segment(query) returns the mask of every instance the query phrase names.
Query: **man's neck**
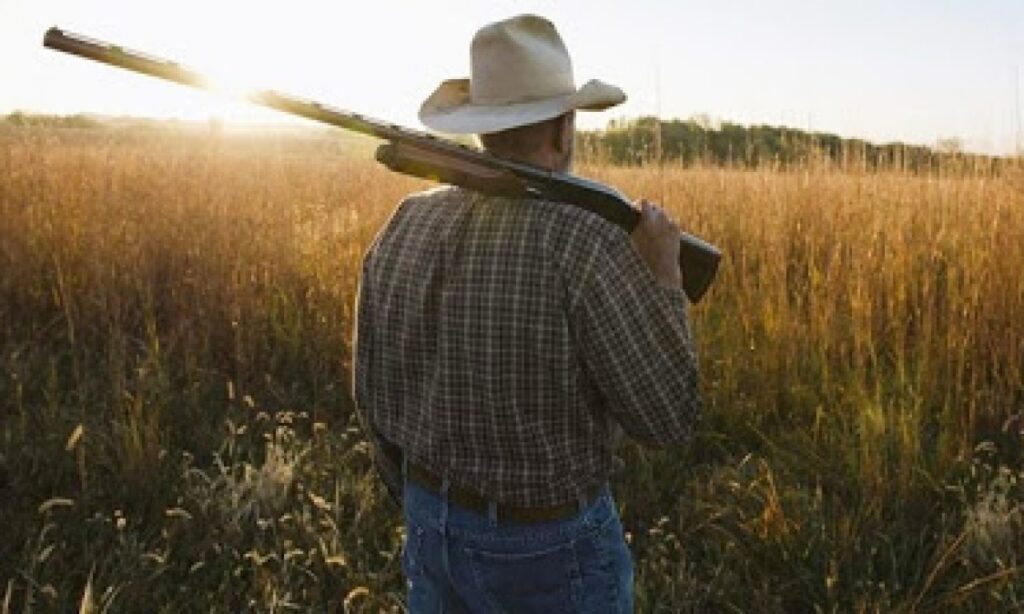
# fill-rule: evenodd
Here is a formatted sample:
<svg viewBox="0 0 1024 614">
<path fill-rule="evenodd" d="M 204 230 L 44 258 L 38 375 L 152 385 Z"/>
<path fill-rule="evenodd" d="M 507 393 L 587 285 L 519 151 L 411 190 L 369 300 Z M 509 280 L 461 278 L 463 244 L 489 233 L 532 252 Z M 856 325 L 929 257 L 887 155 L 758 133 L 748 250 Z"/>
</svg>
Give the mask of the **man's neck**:
<svg viewBox="0 0 1024 614">
<path fill-rule="evenodd" d="M 562 155 L 555 152 L 540 151 L 529 154 L 512 153 L 497 151 L 489 151 L 492 155 L 514 161 L 527 164 L 549 170 L 559 172 L 568 172 L 570 167 L 564 159 Z"/>
</svg>

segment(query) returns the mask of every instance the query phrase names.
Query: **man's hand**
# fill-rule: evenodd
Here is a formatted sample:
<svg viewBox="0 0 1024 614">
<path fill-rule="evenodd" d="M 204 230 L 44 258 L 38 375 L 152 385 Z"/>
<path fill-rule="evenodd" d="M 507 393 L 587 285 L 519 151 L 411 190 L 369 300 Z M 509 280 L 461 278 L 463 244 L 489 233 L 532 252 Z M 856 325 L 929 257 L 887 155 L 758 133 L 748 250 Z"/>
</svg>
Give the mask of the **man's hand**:
<svg viewBox="0 0 1024 614">
<path fill-rule="evenodd" d="M 680 231 L 678 227 L 661 208 L 645 200 L 639 201 L 641 217 L 640 221 L 631 233 L 631 239 L 644 261 L 661 284 L 668 287 L 680 287 L 682 283 L 682 275 L 679 265 Z"/>
</svg>

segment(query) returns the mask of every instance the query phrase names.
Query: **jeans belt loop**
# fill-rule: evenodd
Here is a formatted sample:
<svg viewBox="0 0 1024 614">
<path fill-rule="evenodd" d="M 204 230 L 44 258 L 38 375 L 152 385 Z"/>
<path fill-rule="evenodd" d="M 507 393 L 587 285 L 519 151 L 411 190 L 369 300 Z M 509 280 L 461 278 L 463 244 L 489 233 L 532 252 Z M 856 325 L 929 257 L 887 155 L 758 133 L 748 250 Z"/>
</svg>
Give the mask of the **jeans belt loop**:
<svg viewBox="0 0 1024 614">
<path fill-rule="evenodd" d="M 447 519 L 449 504 L 450 503 L 449 496 L 450 481 L 447 474 L 443 474 L 441 477 L 441 485 L 439 491 L 439 495 L 442 501 L 442 524 L 444 524 Z"/>
<path fill-rule="evenodd" d="M 588 499 L 587 494 L 584 490 L 577 491 L 578 505 L 578 511 L 581 513 L 588 507 L 589 503 Z"/>
<path fill-rule="evenodd" d="M 442 567 L 446 575 L 451 579 L 451 572 L 448 549 L 448 525 L 449 503 L 449 488 L 450 484 L 447 471 L 441 477 L 441 486 L 440 490 L 441 504 L 440 527 L 441 531 L 442 543 L 441 556 L 442 554 Z"/>
</svg>

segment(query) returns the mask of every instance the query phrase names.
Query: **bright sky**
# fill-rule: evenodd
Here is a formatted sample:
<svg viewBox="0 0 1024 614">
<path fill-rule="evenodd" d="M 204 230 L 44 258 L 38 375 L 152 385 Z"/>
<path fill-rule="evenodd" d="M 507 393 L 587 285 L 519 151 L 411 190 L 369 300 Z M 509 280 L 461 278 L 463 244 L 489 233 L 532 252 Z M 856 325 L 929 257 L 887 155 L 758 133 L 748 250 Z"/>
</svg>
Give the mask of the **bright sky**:
<svg viewBox="0 0 1024 614">
<path fill-rule="evenodd" d="M 292 0 L 285 2 L 209 0 L 142 1 L 138 0 L 0 0 L 0 114 L 17 109 L 51 113 L 87 112 L 141 116 L 216 117 L 262 122 L 281 121 L 278 113 L 254 110 L 176 86 L 43 49 L 43 31 L 52 25 L 179 61 L 187 65 L 415 127 L 418 104 L 444 78 L 468 75 L 468 43 L 479 25 L 519 13 L 535 12 L 553 19 L 573 55 L 577 83 L 596 76 L 624 88 L 631 100 L 611 112 L 577 116 L 581 127 L 603 126 L 610 118 L 646 114 L 685 118 L 698 114 L 744 123 L 780 124 L 871 139 L 933 144 L 938 138 L 960 137 L 971 150 L 1006 154 L 1018 147 L 1024 90 L 1024 0 L 537 0 L 379 0 L 375 2 Z"/>
</svg>

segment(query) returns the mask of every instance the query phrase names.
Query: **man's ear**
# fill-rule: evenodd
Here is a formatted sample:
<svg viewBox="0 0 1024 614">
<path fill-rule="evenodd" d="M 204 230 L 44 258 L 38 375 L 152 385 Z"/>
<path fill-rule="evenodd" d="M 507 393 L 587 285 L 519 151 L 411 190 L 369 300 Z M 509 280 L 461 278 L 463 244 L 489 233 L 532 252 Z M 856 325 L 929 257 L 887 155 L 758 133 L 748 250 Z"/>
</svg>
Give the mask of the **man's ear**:
<svg viewBox="0 0 1024 614">
<path fill-rule="evenodd" d="M 558 117 L 556 124 L 557 130 L 554 131 L 553 138 L 553 145 L 556 151 L 560 154 L 566 154 L 571 151 L 574 134 L 574 112 L 570 111 Z"/>
</svg>

